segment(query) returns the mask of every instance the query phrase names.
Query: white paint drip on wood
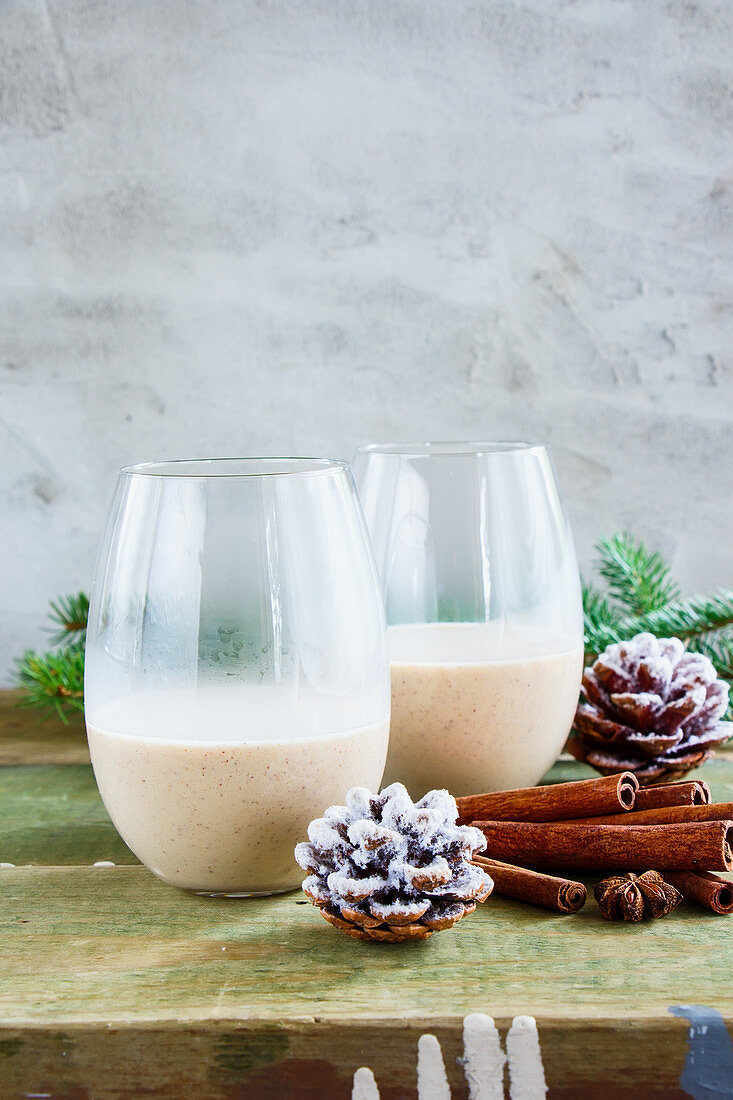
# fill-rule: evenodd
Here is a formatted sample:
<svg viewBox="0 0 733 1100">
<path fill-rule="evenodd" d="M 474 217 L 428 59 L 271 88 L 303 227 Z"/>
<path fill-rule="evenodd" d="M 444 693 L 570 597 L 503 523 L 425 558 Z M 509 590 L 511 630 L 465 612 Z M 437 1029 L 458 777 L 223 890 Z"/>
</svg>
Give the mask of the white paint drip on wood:
<svg viewBox="0 0 733 1100">
<path fill-rule="evenodd" d="M 508 1060 L 510 1100 L 545 1100 L 547 1090 L 536 1023 L 532 1016 L 519 1016 L 514 1018 L 506 1039 L 507 1056 L 503 1052 L 499 1034 L 492 1017 L 477 1013 L 464 1018 L 464 1056 L 460 1059 L 469 1088 L 469 1100 L 505 1100 L 504 1069 Z M 452 1100 L 440 1045 L 435 1035 L 425 1034 L 418 1041 L 417 1087 L 419 1100 Z M 362 1066 L 354 1074 L 351 1100 L 380 1100 L 380 1095 L 372 1070 Z"/>
<path fill-rule="evenodd" d="M 430 1033 L 420 1037 L 418 1044 L 417 1080 L 419 1100 L 451 1100 L 451 1093 L 447 1078 L 440 1045 L 436 1037 Z"/>
<path fill-rule="evenodd" d="M 380 1095 L 372 1070 L 366 1067 L 362 1067 L 356 1070 L 353 1080 L 352 1096 L 352 1100 L 380 1100 Z"/>
<path fill-rule="evenodd" d="M 536 1022 L 532 1016 L 519 1016 L 514 1019 L 507 1036 L 506 1045 L 509 1067 L 511 1100 L 544 1100 L 547 1090 Z"/>
<path fill-rule="evenodd" d="M 506 1059 L 502 1049 L 499 1034 L 492 1017 L 479 1013 L 468 1015 L 464 1020 L 463 1034 L 464 1048 L 463 1067 L 469 1090 L 469 1100 L 504 1100 L 504 1070 Z"/>
</svg>

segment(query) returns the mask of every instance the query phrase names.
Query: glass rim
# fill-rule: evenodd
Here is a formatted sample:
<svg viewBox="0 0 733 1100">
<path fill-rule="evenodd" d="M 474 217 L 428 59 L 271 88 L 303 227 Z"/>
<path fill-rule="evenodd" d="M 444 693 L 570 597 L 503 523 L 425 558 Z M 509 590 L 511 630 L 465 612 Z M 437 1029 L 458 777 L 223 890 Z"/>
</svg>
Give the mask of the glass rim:
<svg viewBox="0 0 733 1100">
<path fill-rule="evenodd" d="M 535 452 L 548 452 L 548 444 L 525 441 L 433 441 L 431 442 L 399 443 L 368 443 L 357 448 L 356 454 L 366 454 L 370 453 L 410 457 L 423 457 L 436 456 L 455 457 Z"/>
<path fill-rule="evenodd" d="M 172 478 L 193 480 L 214 479 L 290 477 L 298 477 L 347 472 L 350 466 L 347 460 L 293 456 L 289 457 L 244 457 L 177 459 L 154 461 L 124 466 L 119 469 L 119 476 L 132 477 Z M 225 465 L 236 469 L 224 469 Z"/>
</svg>

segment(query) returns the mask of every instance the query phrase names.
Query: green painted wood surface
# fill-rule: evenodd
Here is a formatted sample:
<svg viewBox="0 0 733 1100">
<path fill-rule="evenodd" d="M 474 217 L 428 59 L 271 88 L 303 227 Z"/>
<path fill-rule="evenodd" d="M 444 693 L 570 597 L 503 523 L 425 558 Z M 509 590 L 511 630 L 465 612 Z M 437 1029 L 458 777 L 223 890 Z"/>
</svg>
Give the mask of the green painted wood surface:
<svg viewBox="0 0 733 1100">
<path fill-rule="evenodd" d="M 3 969 L 0 981 L 0 1016 L 7 1021 L 61 1024 L 70 1021 L 199 1020 L 243 1014 L 271 1020 L 317 1015 L 323 1019 L 370 1018 L 396 1012 L 401 1018 L 462 1015 L 489 1005 L 493 1014 L 505 1019 L 527 1012 L 544 1019 L 664 1017 L 669 1006 L 700 998 L 733 1016 L 731 925 L 726 921 L 685 906 L 671 919 L 621 927 L 603 922 L 593 904 L 576 916 L 558 917 L 504 898 L 494 898 L 457 929 L 420 943 L 394 947 L 353 941 L 335 933 L 298 892 L 264 899 L 219 899 L 191 896 L 160 883 L 142 867 L 98 868 L 0 869 L 3 910 L 13 918 L 3 927 Z"/>
<path fill-rule="evenodd" d="M 538 1023 L 551 1100 L 688 1097 L 678 1084 L 688 1050 L 688 1025 L 668 1011 L 675 1004 L 709 1004 L 733 1026 L 733 919 L 718 918 L 685 904 L 669 919 L 633 927 L 605 924 L 592 901 L 576 916 L 562 917 L 496 897 L 456 928 L 422 943 L 393 946 L 354 942 L 331 929 L 299 893 L 264 899 L 208 899 L 185 894 L 159 882 L 133 859 L 106 817 L 88 764 L 53 763 L 53 740 L 39 754 L 37 739 L 27 750 L 31 759 L 45 762 L 25 765 L 22 734 L 5 735 L 5 759 L 17 761 L 0 768 L 0 859 L 18 866 L 0 870 L 0 1099 L 47 1092 L 57 1100 L 122 1100 L 143 1095 L 174 1100 L 178 1095 L 205 1100 L 257 1100 L 277 1096 L 349 1100 L 353 1070 L 365 1063 L 375 1070 L 384 1100 L 415 1097 L 415 1055 L 418 1036 L 428 1029 L 440 1037 L 455 1100 L 467 1096 L 459 1063 L 463 1017 L 478 1010 L 495 1016 L 503 1031 L 517 1014 L 532 1014 Z M 696 773 L 711 784 L 716 799 L 733 800 L 733 762 L 725 754 Z M 61 760 L 83 759 L 82 732 L 62 735 Z M 590 771 L 569 760 L 555 766 L 548 781 L 584 777 Z M 92 868 L 101 859 L 114 860 L 115 868 Z"/>
<path fill-rule="evenodd" d="M 106 860 L 121 864 L 138 864 L 137 860 L 112 825 L 99 796 L 90 765 L 0 766 L 0 862 L 51 866 L 85 864 Z"/>
<path fill-rule="evenodd" d="M 382 1081 L 391 1077 L 404 1088 L 415 1078 L 408 1073 L 418 1035 L 427 1030 L 446 1036 L 447 1051 L 459 1053 L 462 1018 L 472 1011 L 488 1011 L 506 1028 L 516 1014 L 531 1013 L 538 1021 L 548 1079 L 561 1091 L 571 1059 L 574 1087 L 616 1074 L 622 1035 L 632 1029 L 638 1045 L 634 1082 L 674 1087 L 684 1063 L 687 1027 L 668 1013 L 669 1005 L 704 1001 L 732 1016 L 727 922 L 683 910 L 677 920 L 621 929 L 604 924 L 592 908 L 575 917 L 556 917 L 498 898 L 452 932 L 399 948 L 354 942 L 333 932 L 299 895 L 237 901 L 192 897 L 162 885 L 141 867 L 111 868 L 32 868 L 1 872 L 3 962 L 0 980 L 0 1038 L 24 1040 L 8 1067 L 51 1033 L 89 1044 L 100 1029 L 148 1034 L 158 1028 L 195 1034 L 214 1029 L 204 1046 L 224 1051 L 235 1022 L 252 1036 L 253 1048 L 239 1040 L 244 1082 L 246 1064 L 328 1061 L 336 1096 L 347 1097 L 350 1075 L 365 1059 Z M 642 1040 L 668 1033 L 660 1048 L 664 1064 L 642 1052 Z M 396 1030 L 385 1050 L 373 1042 L 388 1020 Z M 589 1039 L 580 1022 L 594 1024 L 595 1065 L 587 1066 Z M 336 1043 L 330 1029 L 351 1031 L 350 1044 Z M 213 1071 L 208 1081 L 214 1095 L 221 1084 Z M 451 1075 L 457 1090 L 462 1078 L 454 1062 Z M 105 1075 L 98 1070 L 92 1079 L 103 1090 Z M 172 1065 L 166 1060 L 160 1080 L 167 1080 Z"/>
</svg>

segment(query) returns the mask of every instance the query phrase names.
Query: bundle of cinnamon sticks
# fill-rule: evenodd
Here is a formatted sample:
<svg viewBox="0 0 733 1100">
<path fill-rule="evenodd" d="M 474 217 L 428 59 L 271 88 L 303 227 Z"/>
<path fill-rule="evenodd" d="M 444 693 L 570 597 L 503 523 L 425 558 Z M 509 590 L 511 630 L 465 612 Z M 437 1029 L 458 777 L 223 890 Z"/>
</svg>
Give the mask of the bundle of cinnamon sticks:
<svg viewBox="0 0 733 1100">
<path fill-rule="evenodd" d="M 574 913 L 584 905 L 588 893 L 583 883 L 545 873 L 546 869 L 574 870 L 579 872 L 636 871 L 656 870 L 686 898 L 718 914 L 733 913 L 733 883 L 712 872 L 733 870 L 733 803 L 712 803 L 709 786 L 702 781 L 684 781 L 642 789 L 631 771 L 615 775 L 588 780 L 457 798 L 460 823 L 480 828 L 487 840 L 487 854 L 475 859 L 495 880 L 494 892 L 564 913 Z"/>
</svg>

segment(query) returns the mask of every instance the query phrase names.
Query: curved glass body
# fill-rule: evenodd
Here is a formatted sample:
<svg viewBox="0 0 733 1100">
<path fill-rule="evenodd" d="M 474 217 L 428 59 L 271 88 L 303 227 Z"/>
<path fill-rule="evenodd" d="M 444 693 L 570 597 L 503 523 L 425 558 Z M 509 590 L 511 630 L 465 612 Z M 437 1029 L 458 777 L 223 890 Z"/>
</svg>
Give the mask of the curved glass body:
<svg viewBox="0 0 733 1100">
<path fill-rule="evenodd" d="M 271 893 L 296 887 L 302 878 L 292 853 L 310 821 L 354 785 L 378 787 L 386 757 L 389 717 L 389 674 L 383 609 L 371 549 L 348 464 L 310 459 L 239 459 L 163 463 L 122 469 L 99 558 L 90 611 L 86 657 L 86 716 L 92 763 L 104 803 L 120 834 L 141 861 L 166 882 L 198 892 L 236 894 Z"/>
<path fill-rule="evenodd" d="M 445 787 L 457 795 L 535 784 L 560 753 L 575 713 L 582 671 L 583 643 L 581 592 L 573 543 L 547 447 L 522 443 L 429 443 L 369 445 L 356 452 L 354 469 L 382 583 L 387 617 L 392 679 L 392 720 L 385 783 L 400 779 L 416 798 L 432 787 Z"/>
</svg>

